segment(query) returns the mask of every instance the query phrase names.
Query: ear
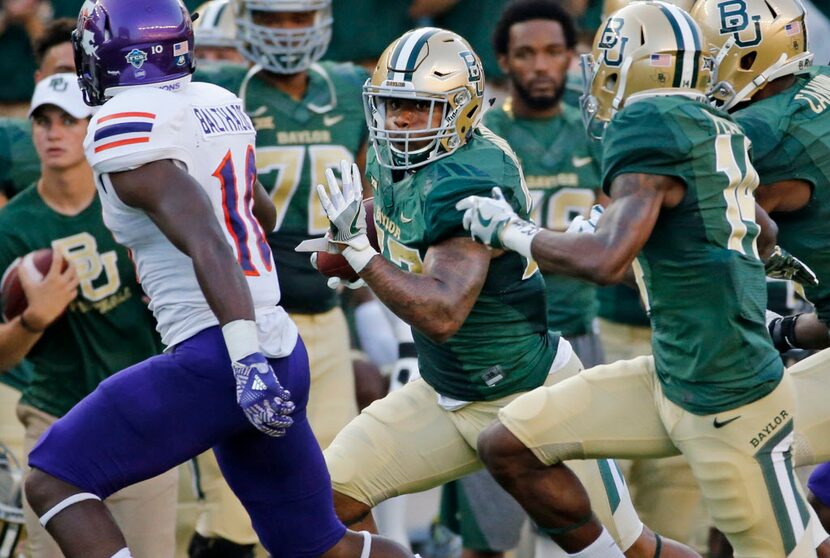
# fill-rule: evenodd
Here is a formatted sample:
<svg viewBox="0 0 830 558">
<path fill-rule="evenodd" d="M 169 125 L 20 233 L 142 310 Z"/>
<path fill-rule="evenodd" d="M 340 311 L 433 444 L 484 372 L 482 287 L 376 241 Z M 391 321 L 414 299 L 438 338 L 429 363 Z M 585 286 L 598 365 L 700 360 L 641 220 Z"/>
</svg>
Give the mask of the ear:
<svg viewBox="0 0 830 558">
<path fill-rule="evenodd" d="M 497 62 L 500 69 L 503 74 L 509 74 L 508 58 L 507 54 L 498 54 L 497 57 Z"/>
<path fill-rule="evenodd" d="M 35 71 L 34 76 L 34 82 L 35 84 L 39 83 L 44 76 L 43 77 L 42 72 L 39 68 Z"/>
</svg>

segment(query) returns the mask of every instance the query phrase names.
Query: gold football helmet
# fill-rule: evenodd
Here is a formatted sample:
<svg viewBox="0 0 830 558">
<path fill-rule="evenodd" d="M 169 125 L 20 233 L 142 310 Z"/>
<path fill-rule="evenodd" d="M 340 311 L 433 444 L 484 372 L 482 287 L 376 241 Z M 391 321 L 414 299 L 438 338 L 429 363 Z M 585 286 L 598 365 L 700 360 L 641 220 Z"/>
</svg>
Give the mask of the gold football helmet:
<svg viewBox="0 0 830 558">
<path fill-rule="evenodd" d="M 726 110 L 743 101 L 748 99 L 774 79 L 799 72 L 812 64 L 813 55 L 807 49 L 807 42 L 804 10 L 799 0 L 698 0 L 691 14 L 699 24 L 703 33 L 706 53 L 714 57 L 715 72 L 711 94 L 717 104 Z"/>
<path fill-rule="evenodd" d="M 408 169 L 415 168 L 449 155 L 468 141 L 482 114 L 484 86 L 484 74 L 480 60 L 468 43 L 457 34 L 443 29 L 428 27 L 409 31 L 391 43 L 382 54 L 372 75 L 364 84 L 363 93 L 369 136 L 381 165 L 392 169 Z M 393 99 L 402 99 L 429 103 L 429 123 L 439 111 L 441 116 L 439 126 L 412 130 L 391 130 L 386 127 L 386 103 Z"/>
<path fill-rule="evenodd" d="M 689 14 L 674 5 L 657 1 L 633 2 L 607 18 L 595 37 L 592 53 L 583 55 L 581 59 L 585 91 L 581 99 L 582 114 L 590 136 L 601 139 L 606 124 L 626 103 L 636 98 L 659 95 L 684 95 L 704 101 L 710 78 L 710 71 L 701 52 L 702 38 L 700 30 Z"/>
<path fill-rule="evenodd" d="M 604 20 L 622 8 L 634 2 L 643 0 L 604 0 L 601 19 Z M 662 0 L 667 3 L 675 5 L 688 12 L 692 10 L 695 0 Z"/>
</svg>

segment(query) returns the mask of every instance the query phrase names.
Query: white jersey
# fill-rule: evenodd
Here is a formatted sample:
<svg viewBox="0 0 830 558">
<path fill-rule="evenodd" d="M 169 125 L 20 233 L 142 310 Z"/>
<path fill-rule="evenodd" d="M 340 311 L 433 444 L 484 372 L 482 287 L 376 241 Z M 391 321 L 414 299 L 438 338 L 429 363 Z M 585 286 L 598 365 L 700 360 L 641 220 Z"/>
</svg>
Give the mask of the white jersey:
<svg viewBox="0 0 830 558">
<path fill-rule="evenodd" d="M 169 159 L 177 162 L 202 186 L 213 207 L 213 217 L 218 221 L 246 277 L 256 310 L 263 353 L 276 358 L 290 353 L 296 341 L 296 327 L 278 303 L 280 295 L 275 266 L 263 229 L 253 215 L 253 189 L 256 178 L 255 151 L 255 130 L 238 97 L 223 88 L 205 83 L 191 83 L 176 91 L 145 87 L 124 91 L 107 102 L 92 119 L 85 142 L 86 156 L 94 171 L 105 223 L 117 240 L 131 251 L 141 285 L 148 296 L 164 343 L 169 346 L 185 340 L 202 330 L 218 323 L 198 283 L 192 260 L 173 245 L 142 210 L 129 207 L 119 199 L 109 179 L 108 173 L 130 170 L 154 161 Z"/>
</svg>

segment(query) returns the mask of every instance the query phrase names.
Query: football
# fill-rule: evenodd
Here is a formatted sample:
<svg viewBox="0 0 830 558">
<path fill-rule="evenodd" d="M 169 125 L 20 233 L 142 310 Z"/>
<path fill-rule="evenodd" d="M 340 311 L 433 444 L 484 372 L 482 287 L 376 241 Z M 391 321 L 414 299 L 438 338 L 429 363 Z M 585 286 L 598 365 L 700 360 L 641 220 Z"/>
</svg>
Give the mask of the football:
<svg viewBox="0 0 830 558">
<path fill-rule="evenodd" d="M 317 267 L 319 272 L 328 277 L 336 277 L 348 281 L 356 281 L 359 277 L 343 256 L 339 254 L 332 254 L 325 252 L 317 252 Z M 373 198 L 368 198 L 363 201 L 366 212 L 367 235 L 371 245 L 375 250 L 380 251 L 374 220 L 374 215 Z"/>
<path fill-rule="evenodd" d="M 25 311 L 28 305 L 18 274 L 19 265 L 24 265 L 31 276 L 38 280 L 42 280 L 45 274 L 49 271 L 53 257 L 53 249 L 45 248 L 30 253 L 14 261 L 4 273 L 0 282 L 0 296 L 3 306 L 3 316 L 6 321 L 10 321 Z M 64 261 L 62 271 L 68 267 L 68 262 Z"/>
</svg>

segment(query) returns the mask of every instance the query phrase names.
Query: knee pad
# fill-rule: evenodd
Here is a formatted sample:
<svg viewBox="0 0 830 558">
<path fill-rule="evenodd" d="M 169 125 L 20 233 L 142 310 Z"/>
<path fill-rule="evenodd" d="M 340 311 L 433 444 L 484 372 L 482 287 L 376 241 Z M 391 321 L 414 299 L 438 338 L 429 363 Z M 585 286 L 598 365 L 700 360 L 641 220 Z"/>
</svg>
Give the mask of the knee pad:
<svg viewBox="0 0 830 558">
<path fill-rule="evenodd" d="M 223 538 L 206 538 L 195 532 L 188 547 L 188 554 L 189 558 L 254 558 L 254 544 L 244 545 L 238 544 Z"/>
<path fill-rule="evenodd" d="M 39 520 L 40 524 L 45 528 L 48 522 L 57 514 L 67 508 L 77 503 L 88 500 L 96 500 L 100 502 L 102 498 L 90 493 L 77 493 L 66 498 L 54 506 L 40 517 Z"/>
</svg>

